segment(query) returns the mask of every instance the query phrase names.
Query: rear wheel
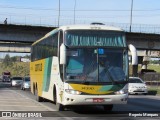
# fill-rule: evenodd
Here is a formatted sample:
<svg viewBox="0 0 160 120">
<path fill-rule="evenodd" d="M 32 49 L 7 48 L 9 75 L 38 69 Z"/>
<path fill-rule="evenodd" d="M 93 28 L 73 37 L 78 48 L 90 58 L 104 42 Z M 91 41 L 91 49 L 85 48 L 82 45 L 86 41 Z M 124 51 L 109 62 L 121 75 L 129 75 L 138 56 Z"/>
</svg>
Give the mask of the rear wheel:
<svg viewBox="0 0 160 120">
<path fill-rule="evenodd" d="M 103 105 L 104 110 L 107 111 L 112 111 L 113 107 L 112 103 L 111 105 Z"/>
<path fill-rule="evenodd" d="M 38 95 L 38 90 L 36 89 L 35 91 L 36 99 L 38 102 L 42 102 L 43 100 L 43 98 Z"/>
</svg>

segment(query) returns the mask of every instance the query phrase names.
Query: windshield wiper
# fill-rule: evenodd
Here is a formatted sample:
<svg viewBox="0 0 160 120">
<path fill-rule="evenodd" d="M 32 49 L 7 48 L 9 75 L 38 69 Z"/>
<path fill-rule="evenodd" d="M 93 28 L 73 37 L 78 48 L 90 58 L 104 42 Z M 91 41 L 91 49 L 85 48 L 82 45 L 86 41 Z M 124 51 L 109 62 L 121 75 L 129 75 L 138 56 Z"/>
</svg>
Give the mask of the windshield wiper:
<svg viewBox="0 0 160 120">
<path fill-rule="evenodd" d="M 88 85 L 91 83 L 87 81 L 82 81 L 81 84 Z"/>
</svg>

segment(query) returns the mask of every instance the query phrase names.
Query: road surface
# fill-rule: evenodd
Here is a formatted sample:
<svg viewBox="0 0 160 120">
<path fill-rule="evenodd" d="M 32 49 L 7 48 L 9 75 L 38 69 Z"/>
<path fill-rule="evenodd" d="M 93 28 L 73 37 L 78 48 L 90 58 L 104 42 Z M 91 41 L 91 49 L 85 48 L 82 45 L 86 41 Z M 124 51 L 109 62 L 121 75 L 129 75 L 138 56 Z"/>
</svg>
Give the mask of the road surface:
<svg viewBox="0 0 160 120">
<path fill-rule="evenodd" d="M 5 113 L 3 113 L 3 120 L 4 118 L 6 113 L 5 112 L 11 112 L 11 113 L 15 118 L 18 113 L 20 114 L 19 119 L 23 119 L 21 117 L 25 118 L 26 113 L 28 118 L 28 113 L 30 113 L 30 117 L 39 117 L 39 119 L 51 119 L 51 117 L 53 117 L 59 119 L 62 117 L 66 119 L 71 119 L 69 118 L 75 119 L 79 119 L 81 118 L 89 120 L 90 119 L 102 119 L 107 117 L 108 118 L 116 119 L 123 118 L 136 119 L 137 117 L 141 119 L 159 119 L 160 117 L 160 96 L 142 95 L 130 95 L 129 97 L 128 104 L 124 105 L 115 105 L 112 112 L 108 113 L 105 112 L 102 107 L 97 106 L 95 107 L 89 107 L 81 106 L 78 108 L 71 109 L 67 109 L 66 111 L 61 112 L 57 112 L 55 108 L 55 106 L 51 101 L 37 102 L 35 96 L 28 90 L 24 91 L 19 88 L 20 87 L 12 87 L 11 88 L 10 83 L 4 83 L 0 82 L 0 111 Z M 32 114 L 36 114 L 37 116 L 32 115 Z"/>
</svg>

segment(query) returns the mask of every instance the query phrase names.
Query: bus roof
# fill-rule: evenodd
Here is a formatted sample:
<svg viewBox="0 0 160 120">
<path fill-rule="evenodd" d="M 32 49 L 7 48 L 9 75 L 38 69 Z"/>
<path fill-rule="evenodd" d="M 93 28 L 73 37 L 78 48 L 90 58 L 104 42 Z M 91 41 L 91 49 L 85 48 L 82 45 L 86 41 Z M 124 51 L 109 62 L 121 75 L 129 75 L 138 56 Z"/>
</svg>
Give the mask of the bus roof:
<svg viewBox="0 0 160 120">
<path fill-rule="evenodd" d="M 94 25 L 90 24 L 92 25 L 70 25 L 62 26 L 58 28 L 54 29 L 48 33 L 43 37 L 38 40 L 32 44 L 32 46 L 37 43 L 44 39 L 45 38 L 46 38 L 51 35 L 58 31 L 59 30 L 64 30 L 62 31 L 69 30 L 101 30 L 116 31 L 123 31 L 123 30 L 117 27 L 102 25 Z"/>
<path fill-rule="evenodd" d="M 66 26 L 62 26 L 58 29 L 67 30 L 103 30 L 116 31 L 124 31 L 121 29 L 116 27 L 103 25 L 70 25 Z"/>
</svg>

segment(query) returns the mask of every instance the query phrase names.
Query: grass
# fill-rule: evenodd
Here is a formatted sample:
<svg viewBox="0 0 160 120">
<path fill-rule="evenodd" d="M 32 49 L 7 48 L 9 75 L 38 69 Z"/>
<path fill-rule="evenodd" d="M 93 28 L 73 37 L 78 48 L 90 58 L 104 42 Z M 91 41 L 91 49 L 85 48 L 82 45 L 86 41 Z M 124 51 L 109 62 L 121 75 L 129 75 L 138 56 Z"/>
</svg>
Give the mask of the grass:
<svg viewBox="0 0 160 120">
<path fill-rule="evenodd" d="M 147 67 L 147 69 L 151 69 L 157 71 L 155 72 L 160 73 L 160 65 L 156 64 L 148 64 Z M 132 65 L 129 65 L 129 74 L 131 77 L 132 73 Z M 141 70 L 141 65 L 138 65 L 138 74 Z"/>
<path fill-rule="evenodd" d="M 148 86 L 148 94 L 151 95 L 156 95 L 160 96 L 160 86 Z"/>
<path fill-rule="evenodd" d="M 148 69 L 152 69 L 159 73 L 160 73 L 160 65 L 155 65 L 149 64 L 148 67 Z"/>
</svg>

